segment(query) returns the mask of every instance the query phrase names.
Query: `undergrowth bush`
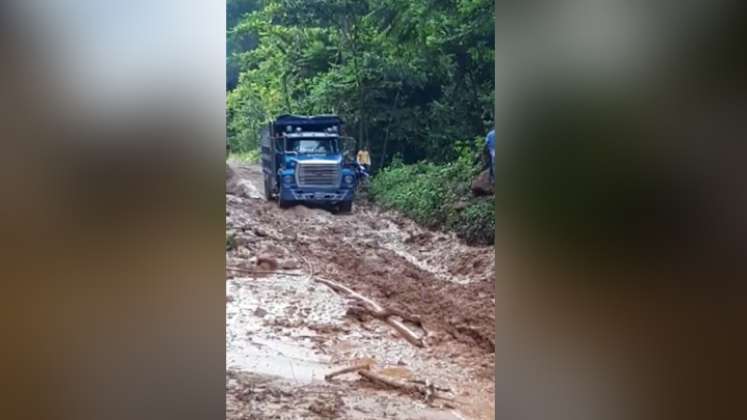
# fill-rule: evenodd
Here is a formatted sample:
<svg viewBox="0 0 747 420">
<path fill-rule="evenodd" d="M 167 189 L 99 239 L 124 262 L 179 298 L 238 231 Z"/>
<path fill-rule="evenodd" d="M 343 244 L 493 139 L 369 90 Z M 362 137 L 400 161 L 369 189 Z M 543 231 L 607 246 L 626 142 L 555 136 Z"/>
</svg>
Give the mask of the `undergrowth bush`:
<svg viewBox="0 0 747 420">
<path fill-rule="evenodd" d="M 460 143 L 459 157 L 456 161 L 444 164 L 425 162 L 407 165 L 396 159 L 373 178 L 370 188 L 370 197 L 383 207 L 397 210 L 421 224 L 431 228 L 441 228 L 454 231 L 462 238 L 471 243 L 482 244 L 493 244 L 495 227 L 494 197 L 474 197 L 470 190 L 471 180 L 479 173 L 480 167 L 474 164 L 475 149 L 480 147 L 478 142 L 467 147 Z"/>
<path fill-rule="evenodd" d="M 252 163 L 258 163 L 260 160 L 260 152 L 257 148 L 257 150 L 253 150 L 242 152 L 232 152 L 228 155 L 227 160 L 239 163 L 249 164 Z"/>
</svg>

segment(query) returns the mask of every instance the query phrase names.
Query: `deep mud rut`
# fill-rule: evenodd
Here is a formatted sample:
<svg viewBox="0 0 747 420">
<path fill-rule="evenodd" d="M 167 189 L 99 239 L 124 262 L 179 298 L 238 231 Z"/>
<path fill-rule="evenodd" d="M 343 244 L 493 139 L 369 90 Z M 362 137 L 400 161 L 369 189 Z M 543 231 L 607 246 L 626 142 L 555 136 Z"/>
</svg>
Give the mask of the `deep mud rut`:
<svg viewBox="0 0 747 420">
<path fill-rule="evenodd" d="M 452 235 L 428 231 L 401 217 L 358 201 L 351 215 L 334 214 L 326 209 L 297 206 L 284 210 L 261 198 L 261 173 L 258 166 L 233 166 L 227 171 L 226 230 L 235 239 L 226 254 L 227 419 L 290 419 L 305 418 L 380 419 L 494 419 L 494 252 L 492 247 L 468 247 Z M 421 317 L 423 329 L 412 328 L 425 339 L 425 349 L 412 346 L 384 322 L 355 310 L 355 301 L 314 280 L 318 278 L 328 279 L 348 287 L 386 307 Z M 422 397 L 375 385 L 352 372 L 325 382 L 324 374 L 363 362 L 372 363 L 372 371 L 397 381 L 426 380 L 453 391 L 450 402 L 438 399 L 427 404 Z"/>
</svg>

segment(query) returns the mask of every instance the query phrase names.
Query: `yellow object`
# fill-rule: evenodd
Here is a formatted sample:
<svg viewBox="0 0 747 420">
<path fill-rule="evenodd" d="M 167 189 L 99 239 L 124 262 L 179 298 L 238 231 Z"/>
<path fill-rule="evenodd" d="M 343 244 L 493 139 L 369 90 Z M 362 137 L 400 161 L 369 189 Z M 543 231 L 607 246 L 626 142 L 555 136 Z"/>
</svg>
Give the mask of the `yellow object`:
<svg viewBox="0 0 747 420">
<path fill-rule="evenodd" d="M 370 167 L 371 163 L 369 153 L 367 150 L 359 150 L 356 159 L 359 164 L 364 165 L 369 165 Z"/>
</svg>

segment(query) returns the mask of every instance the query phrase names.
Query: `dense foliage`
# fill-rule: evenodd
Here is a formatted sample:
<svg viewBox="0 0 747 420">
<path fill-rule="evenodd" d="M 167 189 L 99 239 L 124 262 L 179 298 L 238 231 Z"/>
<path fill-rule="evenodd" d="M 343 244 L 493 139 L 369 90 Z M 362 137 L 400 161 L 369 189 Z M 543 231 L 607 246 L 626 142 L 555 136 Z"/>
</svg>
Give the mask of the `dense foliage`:
<svg viewBox="0 0 747 420">
<path fill-rule="evenodd" d="M 238 83 L 241 68 L 240 57 L 243 52 L 256 48 L 258 39 L 256 34 L 231 30 L 236 27 L 247 14 L 256 10 L 260 7 L 260 0 L 228 0 L 227 5 L 227 27 L 229 31 L 227 35 L 226 67 L 227 71 L 226 79 L 227 85 L 227 90 L 231 90 L 235 88 Z"/>
<path fill-rule="evenodd" d="M 377 202 L 387 208 L 395 209 L 426 226 L 433 227 L 444 227 L 454 231 L 461 237 L 471 243 L 490 244 L 494 243 L 495 219 L 495 202 L 493 196 L 485 197 L 473 197 L 470 191 L 470 182 L 480 169 L 474 163 L 475 152 L 483 141 L 477 141 L 458 148 L 459 158 L 452 162 L 443 164 L 424 162 L 405 166 L 398 158 L 376 176 L 371 184 L 371 197 Z"/>
<path fill-rule="evenodd" d="M 338 113 L 347 121 L 347 133 L 356 138 L 360 145 L 367 145 L 378 169 L 398 153 L 407 164 L 426 159 L 445 163 L 456 158 L 453 145 L 456 140 L 484 136 L 492 122 L 494 95 L 494 0 L 229 0 L 229 63 L 240 70 L 239 82 L 229 90 L 227 102 L 228 136 L 233 150 L 242 151 L 257 147 L 258 129 L 272 117 L 285 112 L 303 114 Z"/>
<path fill-rule="evenodd" d="M 432 226 L 446 226 L 477 242 L 493 242 L 493 199 L 475 199 L 470 196 L 469 185 L 475 170 L 474 156 L 477 143 L 465 139 L 483 138 L 492 125 L 494 102 L 494 0 L 228 0 L 228 65 L 227 124 L 228 140 L 234 153 L 255 152 L 258 147 L 260 129 L 273 117 L 283 113 L 308 114 L 337 113 L 346 121 L 347 134 L 356 138 L 356 147 L 368 147 L 375 172 L 381 169 L 373 182 L 373 197 L 386 206 L 399 209 L 416 220 Z"/>
</svg>

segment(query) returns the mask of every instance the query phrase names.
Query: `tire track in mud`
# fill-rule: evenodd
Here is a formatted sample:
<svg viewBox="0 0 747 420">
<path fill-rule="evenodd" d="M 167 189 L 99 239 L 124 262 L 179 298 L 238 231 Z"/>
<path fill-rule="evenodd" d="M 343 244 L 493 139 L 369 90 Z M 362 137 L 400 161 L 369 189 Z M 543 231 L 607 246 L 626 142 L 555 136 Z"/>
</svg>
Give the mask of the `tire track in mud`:
<svg viewBox="0 0 747 420">
<path fill-rule="evenodd" d="M 236 372 L 271 373 L 276 361 L 246 342 L 264 343 L 265 348 L 300 354 L 310 351 L 324 356 L 305 365 L 300 361 L 295 367 L 309 381 L 299 381 L 290 374 L 273 382 L 276 388 L 310 387 L 321 393 L 344 390 L 346 397 L 330 397 L 337 418 L 381 418 L 384 414 L 394 418 L 418 418 L 428 407 L 389 391 L 365 390 L 349 381 L 355 374 L 335 386 L 313 381 L 320 376 L 313 366 L 341 367 L 358 359 L 372 358 L 394 372 L 404 372 L 479 392 L 459 394 L 470 402 L 451 417 L 492 418 L 494 347 L 494 254 L 492 248 L 467 247 L 451 235 L 428 231 L 393 213 L 382 211 L 373 206 L 357 203 L 351 215 L 334 215 L 323 209 L 298 206 L 285 210 L 258 198 L 261 173 L 257 166 L 230 167 L 227 176 L 226 230 L 234 237 L 235 248 L 227 251 L 227 265 L 253 268 L 259 256 L 275 259 L 281 269 L 304 274 L 303 260 L 310 262 L 316 273 L 347 286 L 390 308 L 420 316 L 429 333 L 427 350 L 414 349 L 380 322 L 360 322 L 344 314 L 345 300 L 324 286 L 302 278 L 277 275 L 253 278 L 239 277 L 227 280 L 227 345 L 232 407 L 245 414 L 273 408 L 248 396 L 250 409 L 236 395 L 247 387 L 235 378 L 243 376 Z M 374 403 L 383 393 L 398 403 L 381 405 Z M 241 355 L 253 361 L 254 365 L 237 362 Z M 302 348 L 300 352 L 292 350 L 286 342 Z M 311 402 L 302 410 L 314 412 Z M 280 393 L 279 400 L 294 400 Z M 439 418 L 432 412 L 424 418 Z M 257 366 L 264 360 L 268 366 Z M 357 417 L 359 411 L 369 414 Z"/>
</svg>

